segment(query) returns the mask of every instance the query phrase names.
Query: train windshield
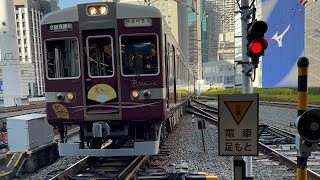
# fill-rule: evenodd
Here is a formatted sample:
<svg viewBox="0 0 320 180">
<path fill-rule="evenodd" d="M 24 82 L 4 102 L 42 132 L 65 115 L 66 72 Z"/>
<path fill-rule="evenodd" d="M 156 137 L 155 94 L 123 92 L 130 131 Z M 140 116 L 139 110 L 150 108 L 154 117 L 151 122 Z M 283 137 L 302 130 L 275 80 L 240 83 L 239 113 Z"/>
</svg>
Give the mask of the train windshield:
<svg viewBox="0 0 320 180">
<path fill-rule="evenodd" d="M 123 35 L 121 38 L 121 45 L 122 51 L 121 49 L 122 71 L 123 75 L 134 75 L 138 76 L 143 75 L 155 75 L 159 73 L 159 67 L 157 37 L 156 35 Z"/>
<path fill-rule="evenodd" d="M 88 37 L 87 42 L 88 51 L 89 75 L 92 77 L 100 77 L 113 76 L 114 72 L 113 63 L 113 49 L 112 40 L 111 36 L 101 36 L 99 37 Z"/>
<path fill-rule="evenodd" d="M 75 78 L 80 76 L 79 49 L 78 41 L 74 38 L 69 38 L 71 39 L 66 39 L 50 40 L 46 41 L 45 45 L 46 49 L 46 63 L 47 77 L 52 79 L 59 78 Z"/>
</svg>

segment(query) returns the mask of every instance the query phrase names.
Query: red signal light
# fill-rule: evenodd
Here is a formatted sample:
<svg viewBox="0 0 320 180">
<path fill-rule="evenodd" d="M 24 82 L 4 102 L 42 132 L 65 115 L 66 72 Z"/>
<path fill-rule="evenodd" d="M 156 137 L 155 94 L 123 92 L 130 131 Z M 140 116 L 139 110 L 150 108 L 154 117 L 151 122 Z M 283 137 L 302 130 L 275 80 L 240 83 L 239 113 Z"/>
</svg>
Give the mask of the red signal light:
<svg viewBox="0 0 320 180">
<path fill-rule="evenodd" d="M 251 49 L 252 53 L 256 54 L 260 54 L 263 50 L 263 46 L 262 46 L 261 42 L 257 41 L 258 42 L 253 42 L 252 47 L 251 45 Z"/>
<path fill-rule="evenodd" d="M 259 56 L 263 54 L 265 49 L 267 49 L 268 45 L 267 39 L 266 41 L 264 38 L 259 38 L 255 40 L 250 44 L 249 49 L 250 53 L 253 55 L 257 55 Z"/>
</svg>

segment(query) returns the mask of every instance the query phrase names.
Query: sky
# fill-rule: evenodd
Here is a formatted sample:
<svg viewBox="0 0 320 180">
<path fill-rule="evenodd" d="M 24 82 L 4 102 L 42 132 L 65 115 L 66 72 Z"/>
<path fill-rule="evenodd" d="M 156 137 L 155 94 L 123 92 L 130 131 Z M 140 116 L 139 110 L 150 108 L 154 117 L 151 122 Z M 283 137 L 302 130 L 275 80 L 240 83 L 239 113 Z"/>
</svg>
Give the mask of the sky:
<svg viewBox="0 0 320 180">
<path fill-rule="evenodd" d="M 62 9 L 74 6 L 77 4 L 79 4 L 91 2 L 101 2 L 101 0 L 60 0 L 60 8 Z"/>
</svg>

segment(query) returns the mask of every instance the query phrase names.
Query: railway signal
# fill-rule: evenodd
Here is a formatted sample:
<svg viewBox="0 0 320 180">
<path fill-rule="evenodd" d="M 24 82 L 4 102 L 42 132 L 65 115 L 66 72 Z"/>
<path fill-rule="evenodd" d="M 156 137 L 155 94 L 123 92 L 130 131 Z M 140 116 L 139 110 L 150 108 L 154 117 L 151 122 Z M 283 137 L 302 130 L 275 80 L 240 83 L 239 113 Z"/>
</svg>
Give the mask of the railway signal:
<svg viewBox="0 0 320 180">
<path fill-rule="evenodd" d="M 266 32 L 268 28 L 268 25 L 263 21 L 258 21 L 254 20 L 253 22 L 248 24 L 247 31 L 247 41 L 248 39 L 247 48 L 247 54 L 251 59 L 251 63 L 255 65 L 257 65 L 259 62 L 259 57 L 263 55 L 265 50 L 268 46 L 268 42 L 267 41 L 264 37 L 264 35 Z"/>
<path fill-rule="evenodd" d="M 318 143 L 320 143 L 320 110 L 316 109 L 315 109 L 304 112 L 301 116 L 298 117 L 297 122 L 297 128 L 299 135 L 302 138 L 296 138 L 296 146 L 298 150 L 304 153 L 309 153 L 313 151 L 317 151 Z"/>
</svg>

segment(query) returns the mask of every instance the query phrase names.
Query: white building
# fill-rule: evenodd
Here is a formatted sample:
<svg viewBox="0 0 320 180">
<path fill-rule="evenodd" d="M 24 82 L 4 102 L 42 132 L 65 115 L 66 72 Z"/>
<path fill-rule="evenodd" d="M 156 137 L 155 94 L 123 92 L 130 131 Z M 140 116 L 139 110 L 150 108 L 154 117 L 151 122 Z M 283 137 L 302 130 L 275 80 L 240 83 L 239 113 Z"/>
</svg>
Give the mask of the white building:
<svg viewBox="0 0 320 180">
<path fill-rule="evenodd" d="M 227 33 L 223 33 L 219 34 L 218 46 L 217 55 L 218 56 L 218 60 L 214 61 L 210 61 L 205 63 L 203 63 L 203 79 L 207 81 L 210 85 L 212 87 L 221 87 L 228 88 L 236 86 L 234 85 L 240 83 L 236 81 L 237 68 L 236 70 L 236 68 L 234 58 L 234 43 L 235 45 L 234 38 L 234 32 L 225 32 Z"/>
<path fill-rule="evenodd" d="M 40 96 L 44 94 L 44 81 L 43 76 L 44 72 L 42 58 L 43 60 L 42 48 L 41 29 L 40 22 L 42 18 L 45 14 L 59 9 L 59 0 L 14 0 L 14 8 L 16 23 L 16 31 L 18 39 L 19 55 L 20 62 L 21 66 L 21 77 L 22 75 L 21 83 L 23 96 L 25 97 L 29 95 L 34 96 Z"/>
<path fill-rule="evenodd" d="M 203 63 L 203 79 L 207 81 L 210 85 L 212 87 L 223 87 L 227 88 L 234 87 L 235 85 L 235 78 L 234 74 L 235 74 L 234 64 L 234 60 L 232 58 L 231 60 L 213 61 Z"/>
<path fill-rule="evenodd" d="M 22 97 L 21 82 L 21 72 L 19 62 L 19 57 L 17 43 L 17 38 L 15 26 L 15 21 L 13 9 L 13 2 L 10 0 L 1 0 L 0 3 L 0 70 L 1 68 L 0 75 L 0 86 L 1 84 L 0 93 L 0 106 L 10 107 L 20 103 Z"/>
</svg>

